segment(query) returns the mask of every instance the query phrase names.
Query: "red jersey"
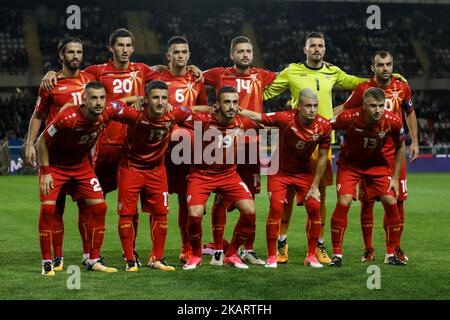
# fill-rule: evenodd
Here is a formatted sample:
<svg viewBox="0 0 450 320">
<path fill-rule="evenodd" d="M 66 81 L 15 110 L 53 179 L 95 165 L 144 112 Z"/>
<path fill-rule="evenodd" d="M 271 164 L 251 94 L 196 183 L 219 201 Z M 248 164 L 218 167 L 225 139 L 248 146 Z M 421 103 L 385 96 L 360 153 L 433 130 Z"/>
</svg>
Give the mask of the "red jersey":
<svg viewBox="0 0 450 320">
<path fill-rule="evenodd" d="M 241 74 L 233 67 L 218 67 L 207 70 L 203 74 L 206 83 L 204 84 L 214 86 L 217 93 L 222 86 L 230 86 L 235 88 L 239 95 L 239 106 L 245 109 L 261 113 L 263 110 L 263 89 L 272 83 L 276 77 L 276 73 L 251 66 L 249 74 Z"/>
<path fill-rule="evenodd" d="M 275 126 L 280 129 L 279 146 L 278 144 L 280 155 L 279 161 L 280 170 L 288 174 L 293 174 L 310 172 L 310 158 L 318 144 L 320 149 L 329 150 L 331 146 L 331 135 L 332 129 L 329 120 L 318 115 L 310 126 L 306 126 L 299 121 L 299 109 L 295 109 L 287 111 L 272 113 L 262 114 L 262 124 L 269 126 Z"/>
<path fill-rule="evenodd" d="M 35 111 L 40 115 L 47 111 L 46 127 L 53 119 L 64 105 L 69 103 L 73 105 L 81 105 L 85 86 L 89 81 L 95 80 L 94 76 L 84 71 L 80 71 L 77 77 L 65 78 L 58 78 L 58 81 L 53 90 L 49 92 L 44 89 L 44 87 L 40 86 L 38 96 L 35 107 Z"/>
<path fill-rule="evenodd" d="M 401 119 L 395 114 L 386 109 L 383 116 L 377 123 L 370 125 L 366 124 L 364 118 L 364 112 L 363 108 L 345 110 L 334 119 L 330 121 L 334 130 L 346 130 L 346 135 L 344 143 L 341 147 L 338 164 L 349 164 L 362 169 L 377 166 L 388 166 L 389 164 L 383 151 L 384 144 L 389 137 L 393 138 L 394 143 L 398 144 L 405 139 L 404 131 L 402 126 Z"/>
<path fill-rule="evenodd" d="M 194 83 L 195 81 L 195 76 L 191 71 L 187 71 L 185 75 L 174 75 L 168 70 L 162 70 L 159 74 L 154 80 L 164 81 L 169 87 L 169 103 L 173 106 L 178 107 L 185 106 L 206 105 L 208 104 L 204 84 L 201 82 Z"/>
<path fill-rule="evenodd" d="M 87 120 L 79 106 L 67 106 L 60 111 L 46 128 L 44 133 L 47 143 L 51 165 L 62 167 L 74 167 L 78 168 L 90 164 L 88 156 L 92 148 L 95 144 L 100 133 L 111 118 L 120 111 L 121 105 L 115 101 L 106 107 L 104 111 L 98 119 L 94 121 Z"/>
<path fill-rule="evenodd" d="M 408 115 L 414 111 L 411 92 L 409 85 L 393 77 L 392 76 L 391 82 L 388 86 L 384 87 L 378 85 L 374 78 L 360 84 L 356 87 L 347 101 L 343 105 L 345 109 L 354 108 L 360 108 L 363 104 L 363 96 L 366 89 L 373 87 L 379 87 L 385 92 L 386 96 L 385 110 L 390 111 L 399 116 L 402 122 L 403 116 L 402 111 Z M 394 142 L 389 138 L 385 145 L 384 152 L 386 157 L 390 159 L 394 159 L 395 153 L 395 149 Z"/>
<path fill-rule="evenodd" d="M 145 104 L 143 111 L 138 111 L 128 107 L 121 103 L 122 109 L 113 119 L 128 124 L 127 133 L 122 150 L 122 161 L 125 161 L 127 166 L 129 166 L 140 169 L 146 169 L 155 167 L 164 161 L 164 157 L 170 140 L 172 130 L 176 123 L 184 121 L 192 116 L 192 109 L 188 107 L 176 107 L 171 111 L 164 114 L 162 118 L 158 119 L 153 119 L 148 116 Z"/>
<path fill-rule="evenodd" d="M 112 58 L 107 63 L 88 67 L 84 71 L 91 73 L 105 88 L 106 92 L 107 102 L 130 96 L 145 96 L 145 84 L 158 76 L 159 72 L 152 70 L 147 64 L 130 62 L 127 69 L 116 69 Z M 122 144 L 126 131 L 126 125 L 119 122 L 111 122 L 105 129 L 99 139 L 100 143 L 118 144 Z"/>
<path fill-rule="evenodd" d="M 258 125 L 254 122 L 238 114 L 229 125 L 224 125 L 219 122 L 214 115 L 203 113 L 194 113 L 190 121 L 185 121 L 184 125 L 194 130 L 195 137 L 193 154 L 194 154 L 193 164 L 191 166 L 191 172 L 195 172 L 202 175 L 209 174 L 207 175 L 221 174 L 234 171 L 236 170 L 238 140 L 244 135 L 244 131 L 248 129 L 257 129 Z M 200 150 L 197 139 L 202 138 L 202 145 Z M 199 125 L 201 125 L 201 137 L 197 132 Z M 214 154 L 217 150 L 221 154 Z M 257 131 L 253 132 L 256 136 Z"/>
</svg>

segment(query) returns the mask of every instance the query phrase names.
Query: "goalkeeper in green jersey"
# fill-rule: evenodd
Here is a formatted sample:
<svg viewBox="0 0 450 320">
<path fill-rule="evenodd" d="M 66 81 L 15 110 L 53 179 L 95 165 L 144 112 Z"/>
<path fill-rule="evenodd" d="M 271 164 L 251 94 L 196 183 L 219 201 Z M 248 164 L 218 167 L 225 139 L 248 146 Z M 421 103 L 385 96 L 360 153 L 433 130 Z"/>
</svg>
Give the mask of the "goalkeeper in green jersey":
<svg viewBox="0 0 450 320">
<path fill-rule="evenodd" d="M 329 119 L 333 117 L 332 97 L 332 90 L 335 86 L 340 88 L 349 89 L 353 89 L 359 84 L 367 80 L 366 78 L 361 78 L 347 74 L 338 67 L 327 63 L 323 59 L 326 51 L 324 34 L 320 33 L 314 32 L 307 35 L 305 39 L 305 45 L 303 49 L 306 56 L 306 61 L 302 63 L 292 63 L 280 73 L 270 86 L 266 87 L 263 93 L 264 100 L 272 98 L 280 94 L 289 88 L 292 96 L 292 106 L 297 106 L 298 98 L 300 91 L 306 88 L 312 88 L 317 94 L 319 103 L 318 114 L 323 117 Z M 319 188 L 321 195 L 321 230 L 319 240 L 316 251 L 316 255 L 319 261 L 323 264 L 327 264 L 331 261 L 326 252 L 323 243 L 323 238 L 326 215 L 326 186 L 333 185 L 333 176 L 331 158 L 331 148 L 328 157 L 328 163 Z M 288 203 L 286 206 L 280 227 L 280 231 L 277 246 L 277 259 L 278 263 L 287 263 L 288 259 L 287 231 L 292 212 L 295 189 L 287 194 Z M 317 158 L 317 148 L 311 159 L 312 170 L 314 170 Z"/>
</svg>

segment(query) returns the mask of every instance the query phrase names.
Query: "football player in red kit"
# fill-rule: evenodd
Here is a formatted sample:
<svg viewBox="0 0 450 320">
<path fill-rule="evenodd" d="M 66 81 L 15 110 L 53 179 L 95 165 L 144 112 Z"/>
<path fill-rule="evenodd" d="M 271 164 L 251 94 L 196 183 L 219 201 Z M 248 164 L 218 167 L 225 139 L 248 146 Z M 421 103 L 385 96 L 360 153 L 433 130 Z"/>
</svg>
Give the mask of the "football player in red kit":
<svg viewBox="0 0 450 320">
<path fill-rule="evenodd" d="M 395 114 L 385 109 L 386 96 L 383 90 L 375 87 L 366 90 L 363 97 L 364 103 L 363 107 L 355 109 L 349 109 L 344 111 L 331 121 L 333 129 L 346 131 L 345 143 L 342 145 L 338 162 L 336 187 L 338 200 L 331 221 L 331 233 L 333 248 L 333 256 L 329 266 L 340 267 L 342 263 L 342 246 L 344 235 L 347 225 L 347 217 L 351 202 L 356 198 L 356 186 L 361 180 L 364 184 L 368 199 L 381 200 L 385 211 L 384 227 L 386 234 L 386 248 L 385 263 L 393 265 L 406 265 L 395 253 L 400 237 L 400 219 L 397 207 L 397 198 L 399 194 L 399 174 L 405 155 L 405 137 L 400 118 Z M 388 139 L 392 139 L 395 147 L 394 165 L 392 170 L 384 147 Z"/>
</svg>

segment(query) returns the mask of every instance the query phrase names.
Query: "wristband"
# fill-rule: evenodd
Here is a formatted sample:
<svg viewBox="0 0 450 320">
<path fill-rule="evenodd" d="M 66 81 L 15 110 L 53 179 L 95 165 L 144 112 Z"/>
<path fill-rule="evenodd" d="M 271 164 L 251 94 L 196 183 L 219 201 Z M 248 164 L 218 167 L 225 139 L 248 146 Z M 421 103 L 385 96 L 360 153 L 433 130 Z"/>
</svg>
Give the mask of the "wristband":
<svg viewBox="0 0 450 320">
<path fill-rule="evenodd" d="M 46 166 L 41 166 L 41 170 L 43 176 L 44 175 L 50 174 L 49 166 L 48 165 Z"/>
</svg>

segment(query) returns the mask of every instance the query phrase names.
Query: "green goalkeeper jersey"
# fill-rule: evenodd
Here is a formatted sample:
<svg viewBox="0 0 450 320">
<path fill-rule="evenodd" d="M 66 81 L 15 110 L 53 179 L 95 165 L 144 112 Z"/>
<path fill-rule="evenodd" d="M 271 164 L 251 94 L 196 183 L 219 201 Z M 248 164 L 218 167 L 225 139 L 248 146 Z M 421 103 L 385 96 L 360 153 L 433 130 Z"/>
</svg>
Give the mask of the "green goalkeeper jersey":
<svg viewBox="0 0 450 320">
<path fill-rule="evenodd" d="M 265 88 L 263 94 L 264 100 L 272 98 L 280 94 L 289 88 L 292 96 L 292 106 L 297 106 L 298 98 L 300 91 L 305 88 L 311 88 L 317 93 L 319 102 L 318 114 L 328 119 L 333 118 L 332 94 L 332 90 L 334 86 L 345 89 L 353 89 L 359 84 L 368 79 L 349 75 L 336 66 L 323 64 L 323 67 L 317 69 L 309 67 L 304 63 L 292 63 L 279 74 L 272 84 Z"/>
</svg>

